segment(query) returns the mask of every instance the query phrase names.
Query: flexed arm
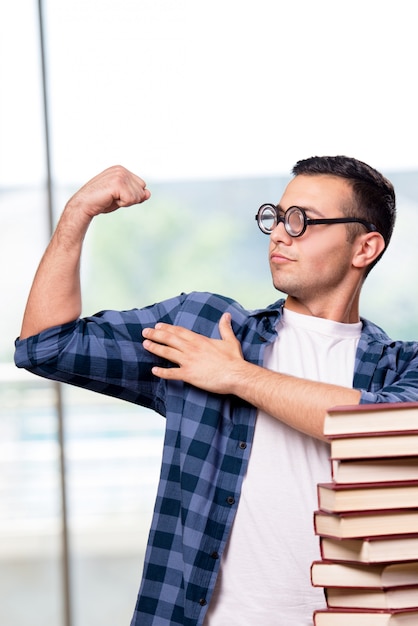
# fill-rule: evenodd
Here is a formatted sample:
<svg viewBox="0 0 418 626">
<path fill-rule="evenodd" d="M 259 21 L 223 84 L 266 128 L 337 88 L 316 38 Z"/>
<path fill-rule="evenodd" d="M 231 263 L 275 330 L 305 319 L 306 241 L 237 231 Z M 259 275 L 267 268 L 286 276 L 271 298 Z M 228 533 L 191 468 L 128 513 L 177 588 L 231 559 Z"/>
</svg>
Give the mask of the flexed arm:
<svg viewBox="0 0 418 626">
<path fill-rule="evenodd" d="M 114 166 L 99 174 L 83 186 L 67 203 L 53 235 L 40 263 L 34 279 L 25 310 L 20 337 L 22 339 L 40 332 L 48 328 L 75 320 L 81 312 L 80 261 L 84 237 L 93 218 L 100 214 L 109 213 L 121 208 L 143 202 L 150 197 L 150 193 L 142 179 L 120 166 Z"/>
</svg>

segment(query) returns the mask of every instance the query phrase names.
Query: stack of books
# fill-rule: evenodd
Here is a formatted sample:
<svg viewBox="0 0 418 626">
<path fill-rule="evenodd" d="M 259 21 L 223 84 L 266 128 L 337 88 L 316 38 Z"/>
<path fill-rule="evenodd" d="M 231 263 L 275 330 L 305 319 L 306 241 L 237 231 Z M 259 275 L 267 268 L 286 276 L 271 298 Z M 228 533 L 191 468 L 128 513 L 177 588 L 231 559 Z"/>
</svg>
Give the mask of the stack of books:
<svg viewBox="0 0 418 626">
<path fill-rule="evenodd" d="M 318 484 L 318 509 L 314 514 L 314 528 L 320 542 L 321 559 L 313 563 L 311 569 L 312 585 L 324 588 L 328 608 L 314 612 L 314 626 L 418 626 L 418 402 L 337 407 L 330 410 L 325 418 L 324 433 L 330 442 L 330 455 L 332 482 Z"/>
</svg>

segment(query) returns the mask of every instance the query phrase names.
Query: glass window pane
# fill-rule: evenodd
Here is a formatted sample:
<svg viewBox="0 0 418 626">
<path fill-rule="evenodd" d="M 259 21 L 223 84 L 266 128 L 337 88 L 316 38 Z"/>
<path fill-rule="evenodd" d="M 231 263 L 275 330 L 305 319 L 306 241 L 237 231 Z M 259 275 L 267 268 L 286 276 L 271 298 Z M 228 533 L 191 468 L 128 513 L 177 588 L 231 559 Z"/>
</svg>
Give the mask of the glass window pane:
<svg viewBox="0 0 418 626">
<path fill-rule="evenodd" d="M 57 429 L 54 386 L 16 369 L 13 363 L 13 342 L 19 331 L 28 290 L 48 236 L 45 195 L 42 189 L 45 173 L 38 30 L 36 4 L 30 0 L 20 0 L 16 3 L 2 3 L 0 9 L 0 82 L 3 88 L 0 103 L 0 261 L 1 323 L 0 346 L 0 623 L 20 626 L 63 623 L 63 610 L 61 548 L 61 510 Z"/>
<path fill-rule="evenodd" d="M 143 560 L 155 497 L 160 467 L 164 421 L 161 416 L 136 406 L 78 389 L 67 387 L 64 394 L 65 404 L 66 462 L 67 466 L 72 585 L 75 623 L 79 626 L 126 624 L 130 622 L 138 591 Z"/>
<path fill-rule="evenodd" d="M 5 376 L 5 369 L 0 369 L 3 376 L 0 385 L 0 587 L 1 591 L 0 612 L 0 623 L 20 626 L 62 623 L 61 516 L 59 469 L 59 450 L 57 440 L 54 389 L 50 383 L 40 383 L 32 377 L 19 376 Z"/>
</svg>

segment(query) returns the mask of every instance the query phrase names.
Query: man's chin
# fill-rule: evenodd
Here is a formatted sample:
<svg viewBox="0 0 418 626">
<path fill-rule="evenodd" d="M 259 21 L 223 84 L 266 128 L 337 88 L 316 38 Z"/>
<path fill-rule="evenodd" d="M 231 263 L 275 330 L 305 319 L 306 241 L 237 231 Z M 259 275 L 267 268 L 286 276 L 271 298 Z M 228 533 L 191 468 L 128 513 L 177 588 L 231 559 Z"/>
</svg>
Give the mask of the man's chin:
<svg viewBox="0 0 418 626">
<path fill-rule="evenodd" d="M 284 295 L 288 296 L 290 294 L 287 288 L 283 285 L 276 283 L 278 282 L 273 281 L 273 285 L 275 289 Z"/>
</svg>

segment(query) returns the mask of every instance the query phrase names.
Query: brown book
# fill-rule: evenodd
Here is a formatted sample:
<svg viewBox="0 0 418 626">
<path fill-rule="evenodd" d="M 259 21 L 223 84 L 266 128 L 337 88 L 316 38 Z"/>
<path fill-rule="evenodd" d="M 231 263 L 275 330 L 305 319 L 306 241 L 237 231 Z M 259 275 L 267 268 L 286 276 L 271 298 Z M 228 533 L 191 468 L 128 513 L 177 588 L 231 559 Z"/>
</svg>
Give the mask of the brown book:
<svg viewBox="0 0 418 626">
<path fill-rule="evenodd" d="M 354 609 L 329 609 L 315 611 L 313 616 L 314 620 L 314 626 L 418 626 L 418 609 L 380 610 Z"/>
<path fill-rule="evenodd" d="M 331 587 L 325 588 L 325 592 L 328 608 L 352 608 L 375 609 L 397 609 L 418 608 L 418 586 L 412 587 L 404 587 L 381 589 L 349 588 L 342 587 L 340 588 Z"/>
<path fill-rule="evenodd" d="M 321 510 L 332 512 L 338 512 L 368 510 L 397 509 L 418 507 L 418 481 L 408 481 L 401 483 L 386 482 L 384 483 L 370 483 L 361 485 L 353 484 L 342 485 L 334 483 L 321 483 L 317 485 L 318 499 L 318 505 Z"/>
<path fill-rule="evenodd" d="M 347 459 L 343 460 L 335 459 L 331 461 L 332 480 L 338 484 L 383 482 L 388 481 L 401 481 L 418 480 L 418 456 L 412 457 L 379 458 L 373 459 L 357 459 L 359 460 Z"/>
<path fill-rule="evenodd" d="M 399 403 L 390 403 L 364 404 L 333 407 L 329 409 L 325 417 L 324 424 L 324 435 L 329 436 L 356 434 L 378 432 L 393 432 L 418 430 L 418 402 L 403 402 Z"/>
<path fill-rule="evenodd" d="M 409 534 L 414 533 L 418 534 L 418 508 L 410 509 L 370 511 L 362 511 L 338 513 L 330 513 L 319 510 L 314 513 L 314 528 L 317 535 L 339 538 L 356 538 L 377 536 L 399 534 Z"/>
<path fill-rule="evenodd" d="M 401 433 L 380 433 L 338 437 L 329 436 L 330 446 L 330 455 L 331 459 L 362 459 L 373 458 L 409 456 L 409 457 L 418 456 L 418 431 L 412 431 Z"/>
<path fill-rule="evenodd" d="M 322 559 L 341 561 L 351 563 L 360 563 L 369 564 L 418 560 L 418 534 L 416 535 L 393 535 L 385 537 L 380 536 L 374 537 L 364 537 L 357 539 L 339 539 L 327 537 L 320 537 L 320 552 Z"/>
<path fill-rule="evenodd" d="M 330 560 L 313 561 L 311 568 L 311 581 L 313 586 L 324 587 L 365 588 L 378 590 L 388 588 L 415 586 L 415 593 L 417 593 L 418 579 L 418 560 L 411 562 L 402 562 L 378 564 L 374 565 L 364 564 L 354 564 L 337 562 Z M 418 606 L 418 600 L 417 602 L 411 606 Z"/>
</svg>

